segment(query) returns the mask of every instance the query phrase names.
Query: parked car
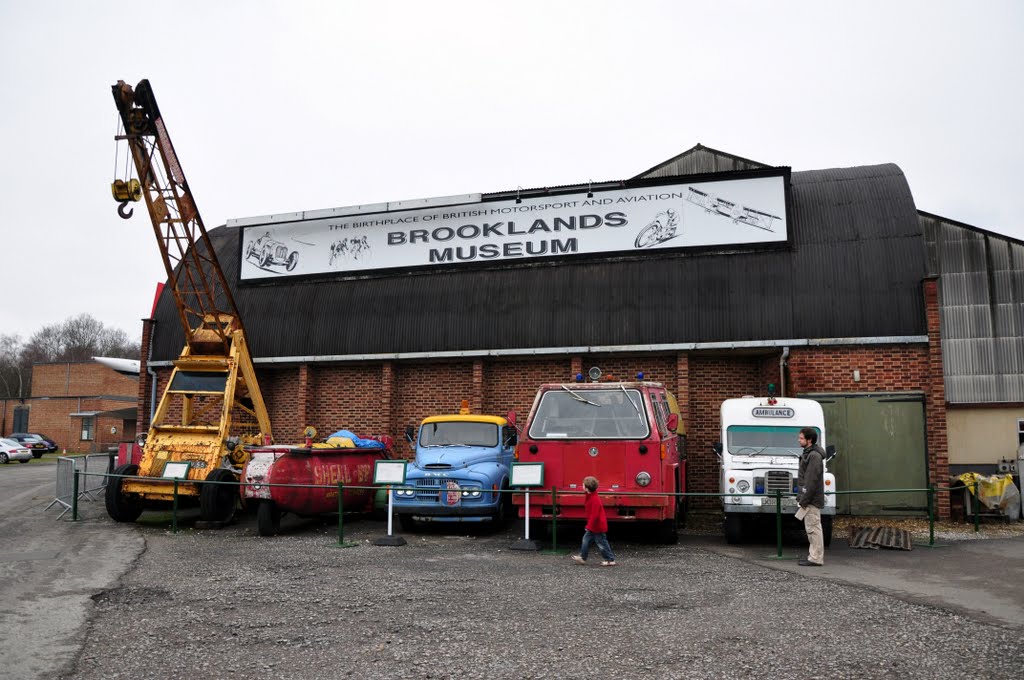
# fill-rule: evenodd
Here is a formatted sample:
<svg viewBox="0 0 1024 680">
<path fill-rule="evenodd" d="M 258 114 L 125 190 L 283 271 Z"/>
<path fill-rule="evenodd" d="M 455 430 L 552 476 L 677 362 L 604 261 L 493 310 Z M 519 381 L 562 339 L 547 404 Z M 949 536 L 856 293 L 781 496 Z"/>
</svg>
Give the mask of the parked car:
<svg viewBox="0 0 1024 680">
<path fill-rule="evenodd" d="M 57 444 L 52 440 L 39 433 L 13 433 L 7 437 L 25 446 L 31 450 L 35 458 L 40 458 L 45 453 L 52 453 L 58 450 Z"/>
<path fill-rule="evenodd" d="M 0 464 L 6 464 L 13 460 L 17 460 L 21 463 L 27 463 L 32 459 L 33 455 L 32 451 L 13 439 L 0 438 Z"/>
</svg>

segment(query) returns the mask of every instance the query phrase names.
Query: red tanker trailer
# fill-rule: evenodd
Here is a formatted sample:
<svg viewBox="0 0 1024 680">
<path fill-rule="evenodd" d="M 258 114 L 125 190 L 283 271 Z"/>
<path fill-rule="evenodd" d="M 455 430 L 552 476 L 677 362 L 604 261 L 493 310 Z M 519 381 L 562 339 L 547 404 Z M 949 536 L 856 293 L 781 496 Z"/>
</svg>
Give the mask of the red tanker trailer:
<svg viewBox="0 0 1024 680">
<path fill-rule="evenodd" d="M 250 458 L 243 470 L 240 491 L 244 505 L 257 504 L 257 525 L 260 536 L 272 536 L 279 530 L 282 515 L 289 512 L 304 517 L 338 513 L 338 483 L 343 485 L 343 507 L 345 512 L 373 512 L 375 489 L 349 487 L 370 487 L 373 482 L 375 461 L 391 458 L 392 440 L 388 436 L 363 439 L 364 446 L 333 446 L 329 444 L 311 444 L 307 446 L 281 446 L 275 445 L 246 448 Z"/>
</svg>

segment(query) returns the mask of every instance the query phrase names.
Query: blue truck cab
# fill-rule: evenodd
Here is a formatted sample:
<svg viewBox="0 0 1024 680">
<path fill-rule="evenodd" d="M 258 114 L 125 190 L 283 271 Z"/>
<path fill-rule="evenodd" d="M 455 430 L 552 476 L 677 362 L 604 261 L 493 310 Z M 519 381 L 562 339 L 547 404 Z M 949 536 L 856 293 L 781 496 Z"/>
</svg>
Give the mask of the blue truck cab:
<svg viewBox="0 0 1024 680">
<path fill-rule="evenodd" d="M 459 414 L 432 416 L 423 420 L 415 438 L 415 460 L 408 465 L 405 486 L 394 490 L 393 504 L 403 530 L 412 530 L 418 522 L 505 522 L 512 514 L 511 493 L 498 493 L 509 488 L 510 469 L 517 439 L 514 414 L 504 417 L 489 415 L 473 415 L 464 405 Z M 412 441 L 413 429 L 411 425 L 406 436 Z"/>
</svg>

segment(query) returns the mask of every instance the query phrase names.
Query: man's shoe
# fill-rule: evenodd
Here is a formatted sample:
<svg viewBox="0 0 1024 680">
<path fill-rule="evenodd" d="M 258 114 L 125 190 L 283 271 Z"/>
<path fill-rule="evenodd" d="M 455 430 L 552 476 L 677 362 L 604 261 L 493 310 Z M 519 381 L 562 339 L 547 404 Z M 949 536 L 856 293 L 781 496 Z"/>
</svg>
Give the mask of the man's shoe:
<svg viewBox="0 0 1024 680">
<path fill-rule="evenodd" d="M 572 555 L 571 558 L 575 564 L 576 564 L 580 565 L 585 564 L 585 561 L 582 557 L 578 555 Z"/>
<path fill-rule="evenodd" d="M 803 566 L 822 567 L 823 564 L 810 561 L 806 559 L 803 559 L 798 562 L 798 566 Z"/>
</svg>

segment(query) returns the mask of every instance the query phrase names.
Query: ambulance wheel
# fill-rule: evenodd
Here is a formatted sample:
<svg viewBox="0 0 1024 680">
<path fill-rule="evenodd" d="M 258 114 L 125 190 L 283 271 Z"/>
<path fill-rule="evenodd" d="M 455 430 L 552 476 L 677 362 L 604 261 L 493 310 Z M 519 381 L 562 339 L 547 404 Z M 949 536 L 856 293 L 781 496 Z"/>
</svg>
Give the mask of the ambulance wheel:
<svg viewBox="0 0 1024 680">
<path fill-rule="evenodd" d="M 726 540 L 728 544 L 738 544 L 742 542 L 743 534 L 743 525 L 740 517 L 735 515 L 726 515 L 724 523 L 724 531 Z"/>
<path fill-rule="evenodd" d="M 141 499 L 133 495 L 125 494 L 122 489 L 124 479 L 120 477 L 112 477 L 107 479 L 105 491 L 105 504 L 108 515 L 116 522 L 133 522 L 138 518 L 143 509 L 143 504 Z M 113 475 L 135 476 L 138 471 L 138 465 L 124 464 L 113 470 Z"/>
<path fill-rule="evenodd" d="M 258 503 L 257 514 L 257 522 L 258 534 L 261 536 L 274 536 L 280 529 L 280 523 L 282 514 L 273 501 L 265 500 Z"/>
<path fill-rule="evenodd" d="M 823 543 L 824 547 L 829 547 L 832 541 L 833 529 L 833 521 L 834 517 L 830 515 L 823 515 L 821 518 L 822 531 L 823 535 Z"/>
<path fill-rule="evenodd" d="M 200 491 L 200 516 L 203 521 L 214 522 L 229 522 L 234 516 L 238 494 L 238 488 L 235 484 L 217 483 L 215 484 L 202 484 Z M 214 482 L 233 482 L 237 481 L 234 475 L 230 470 L 219 468 L 208 475 L 205 481 Z"/>
<path fill-rule="evenodd" d="M 403 531 L 415 531 L 417 524 L 413 515 L 408 513 L 400 513 L 398 515 L 399 523 Z"/>
</svg>

